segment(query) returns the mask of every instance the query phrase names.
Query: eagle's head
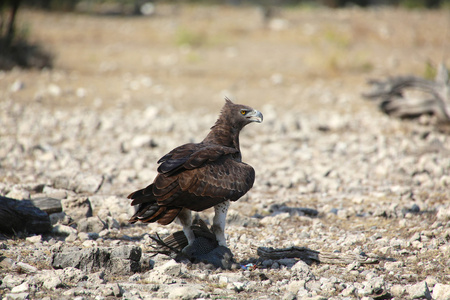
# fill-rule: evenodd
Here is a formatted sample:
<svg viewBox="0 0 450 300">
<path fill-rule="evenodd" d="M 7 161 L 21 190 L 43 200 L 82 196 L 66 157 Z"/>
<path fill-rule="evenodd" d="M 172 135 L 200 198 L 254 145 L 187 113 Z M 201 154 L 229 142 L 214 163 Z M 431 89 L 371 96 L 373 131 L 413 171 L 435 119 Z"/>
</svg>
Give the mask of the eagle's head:
<svg viewBox="0 0 450 300">
<path fill-rule="evenodd" d="M 225 99 L 226 102 L 223 108 L 221 113 L 221 117 L 225 118 L 228 123 L 233 125 L 233 127 L 239 130 L 249 123 L 254 122 L 261 123 L 263 120 L 263 116 L 261 112 L 248 106 L 239 104 L 234 104 L 230 99 L 226 98 Z"/>
</svg>

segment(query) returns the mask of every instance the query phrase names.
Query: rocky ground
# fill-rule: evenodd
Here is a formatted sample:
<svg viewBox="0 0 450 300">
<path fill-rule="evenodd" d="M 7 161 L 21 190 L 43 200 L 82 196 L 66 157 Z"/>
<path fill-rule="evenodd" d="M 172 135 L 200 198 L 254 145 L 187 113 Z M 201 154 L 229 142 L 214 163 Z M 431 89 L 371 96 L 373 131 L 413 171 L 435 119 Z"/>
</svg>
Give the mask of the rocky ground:
<svg viewBox="0 0 450 300">
<path fill-rule="evenodd" d="M 261 25 L 256 8 L 190 7 L 180 11 L 167 8 L 153 19 L 129 19 L 25 12 L 40 37 L 58 53 L 55 70 L 33 71 L 15 70 L 1 74 L 0 127 L 0 195 L 20 200 L 48 197 L 61 200 L 62 212 L 50 214 L 53 232 L 35 235 L 24 233 L 0 237 L 0 297 L 8 299 L 101 299 L 119 297 L 126 299 L 182 298 L 329 299 L 450 299 L 450 136 L 434 129 L 428 116 L 416 121 L 395 120 L 378 112 L 376 106 L 362 99 L 366 78 L 407 71 L 421 74 L 428 57 L 437 58 L 443 30 L 426 31 L 436 23 L 445 24 L 445 12 L 430 12 L 339 10 L 285 11 L 276 22 Z M 130 225 L 126 222 L 133 212 L 125 195 L 150 183 L 156 174 L 156 161 L 175 146 L 202 139 L 215 120 L 223 102 L 223 93 L 264 113 L 264 122 L 247 126 L 241 135 L 242 158 L 256 169 L 256 181 L 252 191 L 230 207 L 227 229 L 228 242 L 238 264 L 231 270 L 216 270 L 209 266 L 178 263 L 163 255 L 152 256 L 150 235 L 157 233 L 164 236 L 180 229 L 179 225 Z M 295 246 L 345 255 L 363 253 L 379 261 L 372 264 L 307 263 L 295 258 L 268 259 L 257 256 L 257 247 L 280 248 Z M 188 22 L 199 40 L 182 34 L 177 30 Z M 403 22 L 418 25 L 404 28 L 399 35 L 397 26 Z M 213 212 L 207 211 L 199 215 L 210 223 Z M 299 208 L 307 208 L 319 214 L 304 214 Z M 151 43 L 144 40 L 145 35 L 153 37 Z M 188 45 L 179 41 L 183 36 Z"/>
</svg>

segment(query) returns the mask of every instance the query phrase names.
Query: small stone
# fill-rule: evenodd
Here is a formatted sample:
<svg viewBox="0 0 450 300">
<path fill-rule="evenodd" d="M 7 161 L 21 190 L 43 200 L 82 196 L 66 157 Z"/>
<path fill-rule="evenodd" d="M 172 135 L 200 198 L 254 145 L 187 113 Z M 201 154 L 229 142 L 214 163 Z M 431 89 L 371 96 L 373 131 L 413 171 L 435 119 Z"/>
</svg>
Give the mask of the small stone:
<svg viewBox="0 0 450 300">
<path fill-rule="evenodd" d="M 53 83 L 49 84 L 49 85 L 47 89 L 48 93 L 53 96 L 56 97 L 60 96 L 62 91 L 61 92 L 61 88 L 57 85 Z"/>
<path fill-rule="evenodd" d="M 234 290 L 238 292 L 239 292 L 243 291 L 245 287 L 245 283 L 241 282 L 237 281 L 239 282 L 234 282 L 232 283 L 234 287 Z"/>
<path fill-rule="evenodd" d="M 296 294 L 295 294 L 291 292 L 287 292 L 283 295 L 282 300 L 293 300 L 297 299 L 297 298 Z"/>
<path fill-rule="evenodd" d="M 359 262 L 355 261 L 353 262 L 346 267 L 346 270 L 349 272 L 353 270 L 357 270 L 361 265 Z"/>
<path fill-rule="evenodd" d="M 417 204 L 413 204 L 409 210 L 410 212 L 414 213 L 418 213 L 420 212 L 420 208 Z"/>
<path fill-rule="evenodd" d="M 440 207 L 436 215 L 437 219 L 441 221 L 449 221 L 450 219 L 450 207 Z"/>
<path fill-rule="evenodd" d="M 42 241 L 42 236 L 40 235 L 34 235 L 36 236 L 27 237 L 26 240 L 27 241 L 31 243 L 37 243 Z"/>
<path fill-rule="evenodd" d="M 85 97 L 87 93 L 85 88 L 81 87 L 80 87 L 78 88 L 77 88 L 75 93 L 78 98 L 83 98 Z"/>
<path fill-rule="evenodd" d="M 21 262 L 17 262 L 16 265 L 16 271 L 29 274 L 33 274 L 37 272 L 38 269 L 37 268 L 26 263 Z"/>
<path fill-rule="evenodd" d="M 353 286 L 351 285 L 347 287 L 343 290 L 342 289 L 341 295 L 345 297 L 354 296 L 355 294 L 356 288 Z"/>
<path fill-rule="evenodd" d="M 450 300 L 450 284 L 442 284 L 438 283 L 434 285 L 432 297 L 434 299 Z"/>
<path fill-rule="evenodd" d="M 78 235 L 78 239 L 83 242 L 89 240 L 89 236 L 88 233 L 84 232 L 79 232 Z"/>
<path fill-rule="evenodd" d="M 70 234 L 65 238 L 65 242 L 68 243 L 72 243 L 78 239 L 78 234 L 76 233 L 72 233 Z"/>
<path fill-rule="evenodd" d="M 29 290 L 29 284 L 27 282 L 23 282 L 23 283 L 19 285 L 14 287 L 11 289 L 11 293 L 21 293 L 28 292 Z"/>
<path fill-rule="evenodd" d="M 229 283 L 228 277 L 224 276 L 220 276 L 219 279 L 219 284 L 221 285 L 225 285 Z"/>
<path fill-rule="evenodd" d="M 12 92 L 17 92 L 23 89 L 24 89 L 25 85 L 21 80 L 17 80 L 11 85 L 10 90 Z"/>
<path fill-rule="evenodd" d="M 97 244 L 95 241 L 94 241 L 87 239 L 89 240 L 84 240 L 82 244 L 83 247 L 86 248 L 92 248 L 98 245 Z M 87 235 L 89 234 L 83 233 Z"/>
<path fill-rule="evenodd" d="M 431 299 L 431 295 L 427 284 L 425 280 L 414 285 L 407 286 L 407 291 L 411 299 L 423 299 L 421 298 Z"/>
<path fill-rule="evenodd" d="M 189 300 L 207 296 L 201 289 L 201 286 L 197 285 L 183 285 L 181 286 L 171 286 L 169 291 L 168 298 L 171 299 L 178 299 Z"/>
<path fill-rule="evenodd" d="M 292 271 L 296 271 L 297 272 L 306 274 L 310 272 L 310 267 L 304 261 L 300 260 L 294 264 L 291 269 Z"/>
<path fill-rule="evenodd" d="M 287 286 L 286 290 L 295 294 L 297 294 L 297 293 L 301 288 L 305 288 L 305 280 L 291 280 Z"/>
<path fill-rule="evenodd" d="M 411 242 L 415 241 L 419 241 L 421 240 L 421 236 L 419 232 L 416 232 L 410 239 L 409 241 Z"/>
<path fill-rule="evenodd" d="M 106 223 L 102 221 L 99 217 L 87 217 L 89 218 L 84 218 L 77 221 L 77 230 L 81 232 L 94 232 L 98 233 L 103 230 L 107 228 Z"/>
<path fill-rule="evenodd" d="M 12 288 L 21 284 L 24 282 L 24 278 L 14 275 L 7 275 L 2 279 L 2 283 L 1 287 Z"/>
<path fill-rule="evenodd" d="M 49 186 L 44 186 L 43 191 L 43 192 L 46 196 L 50 198 L 61 199 L 65 199 L 67 196 L 68 195 L 68 191 L 64 189 L 59 189 Z"/>
<path fill-rule="evenodd" d="M 61 235 L 67 235 L 67 236 L 71 234 L 77 234 L 77 230 L 69 226 L 58 224 L 56 225 L 54 225 L 52 231 L 53 233 Z"/>
<path fill-rule="evenodd" d="M 5 297 L 5 299 L 12 300 L 18 300 L 29 299 L 29 293 L 8 293 L 4 295 Z"/>
<path fill-rule="evenodd" d="M 26 190 L 21 189 L 17 187 L 14 187 L 10 192 L 6 194 L 6 197 L 19 200 L 30 199 L 30 192 Z"/>
<path fill-rule="evenodd" d="M 170 261 L 159 267 L 155 268 L 155 271 L 157 271 L 163 274 L 171 276 L 179 276 L 181 273 L 181 264 L 178 263 L 174 260 L 170 260 Z"/>
<path fill-rule="evenodd" d="M 86 197 L 69 197 L 69 198 L 61 200 L 63 211 L 73 219 L 77 221 L 78 220 L 90 217 L 92 216 L 92 210 L 90 202 L 88 198 Z"/>
<path fill-rule="evenodd" d="M 401 298 L 406 292 L 406 290 L 405 286 L 397 284 L 395 284 L 390 288 L 390 292 L 393 296 Z"/>
<path fill-rule="evenodd" d="M 134 274 L 128 278 L 128 281 L 131 282 L 136 282 L 142 280 L 142 275 L 140 274 Z"/>
<path fill-rule="evenodd" d="M 61 280 L 58 276 L 50 276 L 45 280 L 43 282 L 43 287 L 47 289 L 48 290 L 54 290 L 57 288 L 62 286 L 63 284 Z"/>
<path fill-rule="evenodd" d="M 99 284 L 103 284 L 106 282 L 104 276 L 105 278 L 105 274 L 103 271 L 99 271 L 99 272 L 92 273 L 88 275 L 87 276 L 87 281 L 92 283 L 96 286 L 101 285 Z"/>
<path fill-rule="evenodd" d="M 379 253 L 383 255 L 387 255 L 392 252 L 392 247 L 388 246 L 383 246 L 385 247 L 381 247 L 377 249 Z"/>
<path fill-rule="evenodd" d="M 404 263 L 402 261 L 398 261 L 396 262 L 385 262 L 384 266 L 387 271 L 392 271 L 400 268 L 404 266 Z"/>
</svg>

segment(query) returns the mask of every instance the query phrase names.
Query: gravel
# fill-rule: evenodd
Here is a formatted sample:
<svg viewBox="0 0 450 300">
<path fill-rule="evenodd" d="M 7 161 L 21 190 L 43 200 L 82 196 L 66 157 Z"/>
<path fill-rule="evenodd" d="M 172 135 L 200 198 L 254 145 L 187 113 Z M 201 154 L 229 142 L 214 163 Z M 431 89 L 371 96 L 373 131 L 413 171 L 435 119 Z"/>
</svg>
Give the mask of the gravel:
<svg viewBox="0 0 450 300">
<path fill-rule="evenodd" d="M 269 297 L 292 299 L 305 297 L 342 299 L 357 297 L 371 299 L 385 295 L 415 299 L 449 299 L 450 208 L 449 199 L 450 140 L 448 136 L 416 124 L 388 119 L 378 114 L 341 115 L 335 125 L 321 115 L 301 118 L 302 128 L 291 128 L 296 115 L 283 112 L 281 121 L 275 108 L 266 106 L 259 109 L 271 111 L 260 126 L 249 126 L 242 134 L 243 157 L 256 168 L 257 181 L 249 194 L 231 206 L 227 231 L 229 244 L 240 266 L 252 261 L 257 267 L 220 271 L 210 267 L 182 264 L 161 255 L 151 258 L 149 232 L 164 235 L 179 229 L 178 225 L 129 225 L 125 222 L 133 211 L 125 197 L 127 193 L 149 182 L 155 174 L 156 160 L 169 149 L 181 143 L 200 139 L 217 115 L 209 114 L 193 119 L 183 112 L 159 113 L 152 119 L 141 118 L 146 112 L 126 112 L 115 107 L 101 113 L 79 109 L 55 112 L 41 108 L 36 102 L 23 106 L 5 100 L 2 104 L 0 151 L 6 155 L 1 159 L 0 190 L 3 195 L 26 199 L 46 196 L 62 200 L 63 213 L 54 213 L 52 234 L 20 235 L 15 239 L 3 239 L 2 256 L 11 260 L 9 267 L 5 258 L 2 262 L 1 285 L 5 298 L 41 297 L 45 294 L 64 297 L 99 298 L 112 296 L 134 299 L 154 298 L 189 299 L 230 296 L 235 297 Z M 255 246 L 280 247 L 305 246 L 317 251 L 362 252 L 381 257 L 376 265 L 309 265 L 294 258 L 257 260 Z M 113 254 L 121 249 L 134 249 L 139 255 L 132 259 L 125 254 Z M 205 212 L 200 215 L 211 222 L 212 212 Z M 331 130 L 324 132 L 317 128 L 328 123 Z M 429 144 L 438 142 L 440 149 L 429 150 Z M 390 135 L 381 135 L 379 130 L 390 131 Z M 159 107 L 149 107 L 147 111 L 159 111 Z M 133 121 L 137 118 L 143 120 L 138 125 Z M 150 144 L 150 140 L 157 141 L 158 146 Z"/>
<path fill-rule="evenodd" d="M 126 222 L 134 211 L 126 197 L 129 193 L 150 183 L 156 174 L 157 160 L 179 144 L 202 140 L 216 119 L 220 106 L 214 112 L 195 106 L 188 111 L 179 111 L 164 101 L 170 93 L 160 86 L 152 96 L 157 99 L 142 109 L 128 105 L 129 98 L 107 107 L 75 105 L 54 108 L 44 105 L 45 97 L 64 101 L 67 92 L 63 84 L 71 75 L 45 70 L 43 78 L 61 78 L 40 87 L 39 97 L 26 103 L 14 100 L 14 94 L 28 90 L 27 81 L 18 79 L 4 91 L 6 96 L 0 101 L 0 195 L 20 200 L 46 197 L 61 200 L 63 212 L 51 213 L 52 232 L 43 234 L 17 233 L 13 238 L 0 235 L 0 299 L 104 299 L 114 297 L 129 299 L 187 299 L 210 298 L 279 299 L 450 299 L 450 137 L 427 124 L 393 119 L 379 113 L 376 107 L 368 104 L 356 93 L 339 89 L 338 84 L 295 85 L 299 104 L 289 108 L 273 104 L 252 105 L 264 114 L 264 123 L 249 125 L 241 134 L 242 158 L 256 169 L 256 181 L 252 190 L 230 207 L 226 231 L 228 244 L 238 264 L 231 270 L 216 269 L 208 265 L 179 263 L 163 255 L 152 256 L 150 235 L 157 233 L 162 237 L 181 229 L 176 223 L 168 226 L 133 224 Z M 297 246 L 323 252 L 365 254 L 379 258 L 376 264 L 308 264 L 295 258 L 259 259 L 256 251 L 258 246 L 278 248 Z M 210 224 L 213 212 L 207 211 L 198 214 Z M 283 77 L 275 76 L 272 80 L 282 85 Z M 129 80 L 139 81 L 139 76 L 128 74 Z M 74 90 L 88 98 L 80 87 Z"/>
</svg>

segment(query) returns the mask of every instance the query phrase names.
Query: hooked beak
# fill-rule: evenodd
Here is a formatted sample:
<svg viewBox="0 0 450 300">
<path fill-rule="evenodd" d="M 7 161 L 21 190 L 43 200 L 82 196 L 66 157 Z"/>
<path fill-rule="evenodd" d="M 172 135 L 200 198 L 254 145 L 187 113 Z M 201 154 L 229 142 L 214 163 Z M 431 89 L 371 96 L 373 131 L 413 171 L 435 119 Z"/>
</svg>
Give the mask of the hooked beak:
<svg viewBox="0 0 450 300">
<path fill-rule="evenodd" d="M 256 122 L 261 123 L 263 121 L 263 117 L 262 113 L 257 110 L 250 111 L 252 112 L 247 113 L 246 118 L 251 122 Z"/>
</svg>

